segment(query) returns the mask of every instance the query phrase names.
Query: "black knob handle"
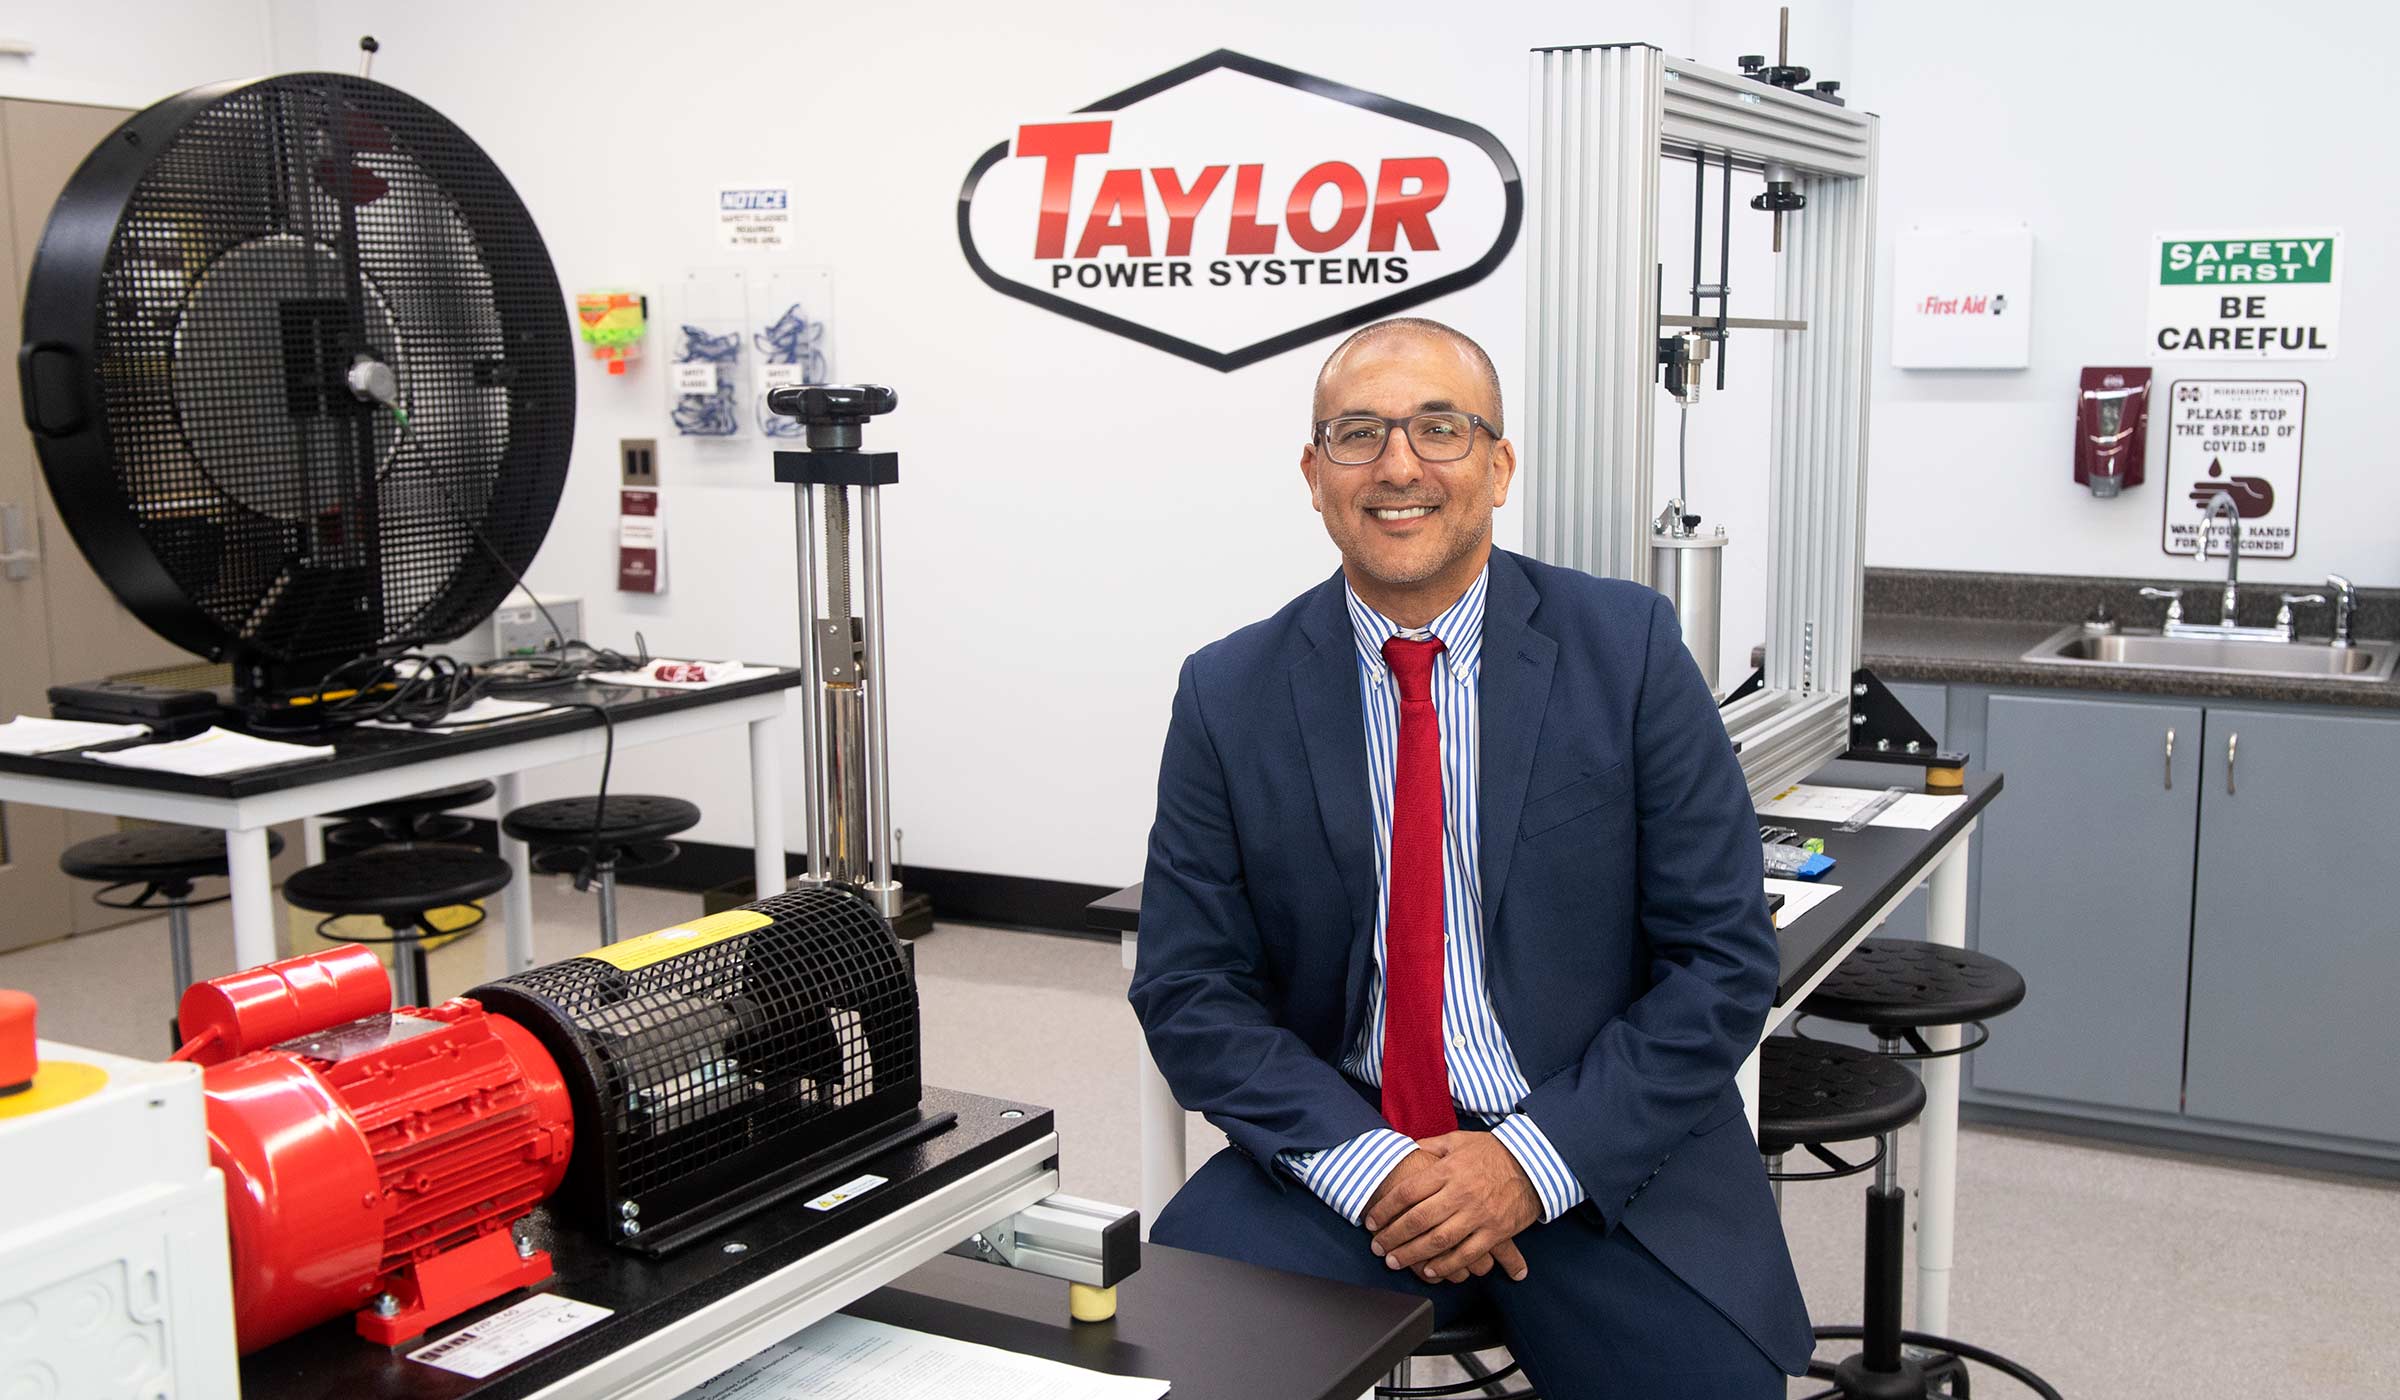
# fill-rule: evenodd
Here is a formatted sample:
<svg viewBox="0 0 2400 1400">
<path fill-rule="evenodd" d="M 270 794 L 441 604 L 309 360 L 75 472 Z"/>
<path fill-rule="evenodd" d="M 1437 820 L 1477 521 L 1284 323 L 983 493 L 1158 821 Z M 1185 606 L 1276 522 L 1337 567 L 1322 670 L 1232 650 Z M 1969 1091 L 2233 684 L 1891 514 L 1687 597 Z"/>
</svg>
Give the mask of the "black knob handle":
<svg viewBox="0 0 2400 1400">
<path fill-rule="evenodd" d="M 1737 64 L 1745 73 L 1754 72 L 1765 65 L 1765 59 L 1763 55 L 1742 55 L 1737 60 Z"/>
<path fill-rule="evenodd" d="M 1838 92 L 1842 85 L 1838 80 L 1827 80 L 1816 83 L 1816 90 L 1820 93 L 1831 95 Z"/>
</svg>

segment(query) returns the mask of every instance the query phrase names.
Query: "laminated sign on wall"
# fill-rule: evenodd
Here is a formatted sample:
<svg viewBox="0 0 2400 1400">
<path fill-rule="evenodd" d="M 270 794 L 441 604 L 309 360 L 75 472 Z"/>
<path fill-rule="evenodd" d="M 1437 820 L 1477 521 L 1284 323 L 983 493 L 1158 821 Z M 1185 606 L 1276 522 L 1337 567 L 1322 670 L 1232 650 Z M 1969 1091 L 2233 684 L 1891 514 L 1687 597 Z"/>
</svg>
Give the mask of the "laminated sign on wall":
<svg viewBox="0 0 2400 1400">
<path fill-rule="evenodd" d="M 2242 557 L 2290 558 L 2296 550 L 2307 385 L 2297 380 L 2177 380 L 2171 387 L 2162 550 L 2171 555 L 2197 555 L 2205 548 L 2210 555 L 2224 555 L 2231 530 L 2217 501 L 2229 497 L 2240 514 Z"/>
<path fill-rule="evenodd" d="M 2339 229 L 2300 232 L 2157 235 L 2150 276 L 2149 339 L 2152 359 L 2328 359 L 2334 357 L 2340 298 Z"/>
</svg>

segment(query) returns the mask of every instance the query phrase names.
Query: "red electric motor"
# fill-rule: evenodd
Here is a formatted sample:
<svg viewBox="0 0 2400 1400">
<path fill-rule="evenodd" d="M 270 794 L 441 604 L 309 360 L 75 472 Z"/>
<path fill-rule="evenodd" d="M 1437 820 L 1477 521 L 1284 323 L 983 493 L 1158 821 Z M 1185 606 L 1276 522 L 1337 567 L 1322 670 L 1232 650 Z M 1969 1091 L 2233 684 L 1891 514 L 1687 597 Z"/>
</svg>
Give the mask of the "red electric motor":
<svg viewBox="0 0 2400 1400">
<path fill-rule="evenodd" d="M 551 1056 L 525 1029 L 467 999 L 391 1012 L 387 976 L 372 951 L 350 944 L 194 984 L 178 1007 L 186 1042 L 175 1058 L 201 1063 L 212 1159 L 226 1179 L 238 1347 L 245 1354 L 353 1309 L 363 1337 L 389 1346 L 507 1291 L 541 1282 L 553 1272 L 547 1253 L 521 1248 L 511 1226 L 557 1188 L 572 1155 L 573 1119 L 567 1091 Z"/>
</svg>

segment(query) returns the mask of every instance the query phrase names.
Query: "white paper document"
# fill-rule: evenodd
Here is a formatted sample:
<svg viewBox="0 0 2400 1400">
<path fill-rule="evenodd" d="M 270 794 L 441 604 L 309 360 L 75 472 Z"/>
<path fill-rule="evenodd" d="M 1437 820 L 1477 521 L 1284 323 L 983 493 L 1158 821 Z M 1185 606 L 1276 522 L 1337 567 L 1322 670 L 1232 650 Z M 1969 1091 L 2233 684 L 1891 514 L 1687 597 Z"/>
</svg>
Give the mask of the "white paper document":
<svg viewBox="0 0 2400 1400">
<path fill-rule="evenodd" d="M 1786 902 L 1774 917 L 1777 930 L 1788 928 L 1804 914 L 1840 890 L 1842 886 L 1821 883 L 1774 878 L 1764 880 L 1766 893 L 1783 895 Z"/>
<path fill-rule="evenodd" d="M 1759 808 L 1759 816 L 1787 820 L 1796 818 L 1837 824 L 1849 820 L 1882 795 L 1882 790 L 1838 787 L 1802 783 L 1787 789 Z"/>
<path fill-rule="evenodd" d="M 514 700 L 486 697 L 452 711 L 435 724 L 422 726 L 400 721 L 367 721 L 359 727 L 398 730 L 438 731 L 442 732 L 473 728 L 552 710 L 554 706 L 550 702 Z"/>
<path fill-rule="evenodd" d="M 332 746 L 306 746 L 262 739 L 213 726 L 206 731 L 183 740 L 110 751 L 86 751 L 84 757 L 107 764 L 194 776 L 216 776 L 304 760 L 330 757 L 336 752 Z"/>
<path fill-rule="evenodd" d="M 0 726 L 0 754 L 27 755 L 60 751 L 147 735 L 152 731 L 148 726 L 136 723 L 118 724 L 19 715 L 13 720 Z"/>
<path fill-rule="evenodd" d="M 1170 1390 L 1167 1381 L 1110 1375 L 1002 1350 L 836 1314 L 686 1393 L 682 1400 L 954 1400 L 1160 1400 Z"/>
<path fill-rule="evenodd" d="M 473 1378 L 481 1379 L 611 1315 L 613 1310 L 557 1295 L 535 1295 L 408 1354 L 410 1360 Z"/>
<path fill-rule="evenodd" d="M 1940 795 L 1913 793 L 1900 796 L 1892 805 L 1869 820 L 1869 826 L 1931 830 L 1946 820 L 1966 802 L 1965 795 Z"/>
</svg>

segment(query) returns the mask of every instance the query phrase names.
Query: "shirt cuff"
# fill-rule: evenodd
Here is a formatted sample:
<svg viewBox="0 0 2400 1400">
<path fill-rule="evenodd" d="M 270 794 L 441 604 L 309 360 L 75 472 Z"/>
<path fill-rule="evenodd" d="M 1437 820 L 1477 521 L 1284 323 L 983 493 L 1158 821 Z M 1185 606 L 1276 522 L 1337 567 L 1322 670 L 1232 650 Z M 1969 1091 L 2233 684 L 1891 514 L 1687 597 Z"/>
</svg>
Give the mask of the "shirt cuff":
<svg viewBox="0 0 2400 1400">
<path fill-rule="evenodd" d="M 1587 1193 L 1544 1133 L 1530 1116 L 1520 1113 L 1501 1118 L 1490 1130 L 1513 1155 L 1531 1183 L 1541 1203 L 1544 1223 L 1558 1219 L 1586 1199 Z"/>
<path fill-rule="evenodd" d="M 1277 1162 L 1351 1225 L 1358 1225 L 1369 1202 L 1390 1172 L 1417 1147 L 1413 1140 L 1389 1128 L 1378 1128 L 1332 1148 L 1304 1153 L 1279 1153 Z"/>
</svg>

